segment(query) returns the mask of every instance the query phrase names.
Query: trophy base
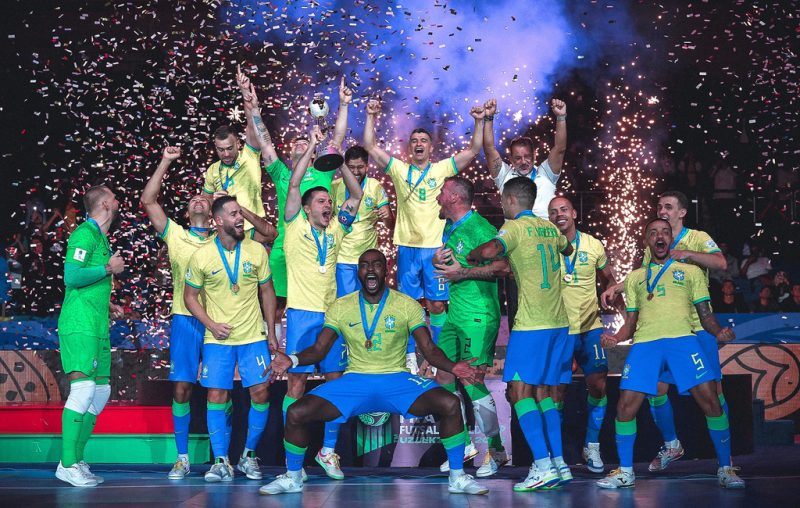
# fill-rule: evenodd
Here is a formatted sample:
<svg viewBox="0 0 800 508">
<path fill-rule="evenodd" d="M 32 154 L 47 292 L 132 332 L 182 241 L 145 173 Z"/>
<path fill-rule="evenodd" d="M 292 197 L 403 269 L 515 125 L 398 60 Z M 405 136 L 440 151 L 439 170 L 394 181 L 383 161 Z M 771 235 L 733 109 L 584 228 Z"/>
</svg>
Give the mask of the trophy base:
<svg viewBox="0 0 800 508">
<path fill-rule="evenodd" d="M 314 161 L 313 166 L 316 170 L 327 172 L 334 171 L 338 169 L 344 162 L 344 157 L 338 154 L 335 153 L 331 154 L 326 154 L 319 157 Z"/>
</svg>

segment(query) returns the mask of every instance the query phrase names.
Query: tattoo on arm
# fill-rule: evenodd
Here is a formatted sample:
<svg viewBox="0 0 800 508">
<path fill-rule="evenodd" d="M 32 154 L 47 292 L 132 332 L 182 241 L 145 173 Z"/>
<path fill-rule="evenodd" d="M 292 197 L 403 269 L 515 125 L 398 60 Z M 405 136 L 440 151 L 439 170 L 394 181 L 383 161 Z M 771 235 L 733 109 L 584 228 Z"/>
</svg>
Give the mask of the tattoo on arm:
<svg viewBox="0 0 800 508">
<path fill-rule="evenodd" d="M 716 336 L 721 328 L 712 310 L 708 301 L 704 301 L 695 305 L 699 318 L 704 329 L 708 332 Z"/>
<path fill-rule="evenodd" d="M 502 167 L 503 162 L 501 157 L 497 157 L 490 163 L 492 171 L 497 171 L 499 172 Z"/>
</svg>

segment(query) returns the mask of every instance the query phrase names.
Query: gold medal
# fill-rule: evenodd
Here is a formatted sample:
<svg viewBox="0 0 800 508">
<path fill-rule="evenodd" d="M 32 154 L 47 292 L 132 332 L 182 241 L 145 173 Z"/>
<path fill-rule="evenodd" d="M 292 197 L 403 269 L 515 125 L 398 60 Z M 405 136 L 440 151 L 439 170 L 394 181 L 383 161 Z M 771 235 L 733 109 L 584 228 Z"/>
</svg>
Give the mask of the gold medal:
<svg viewBox="0 0 800 508">
<path fill-rule="evenodd" d="M 327 268 L 323 265 L 321 266 L 319 266 L 319 271 L 321 274 L 325 274 L 327 272 Z"/>
<path fill-rule="evenodd" d="M 369 339 L 368 338 L 365 342 L 365 347 L 368 351 L 369 350 L 373 347 L 373 341 Z"/>
<path fill-rule="evenodd" d="M 233 294 L 237 294 L 239 291 L 239 285 L 236 283 L 235 283 L 231 285 L 231 290 Z"/>
<path fill-rule="evenodd" d="M 647 297 L 648 302 L 649 301 L 653 300 L 654 296 L 654 294 L 653 293 L 649 293 Z"/>
<path fill-rule="evenodd" d="M 566 283 L 570 283 L 573 279 L 573 278 L 572 274 L 568 273 L 566 273 L 563 278 L 563 279 Z"/>
</svg>

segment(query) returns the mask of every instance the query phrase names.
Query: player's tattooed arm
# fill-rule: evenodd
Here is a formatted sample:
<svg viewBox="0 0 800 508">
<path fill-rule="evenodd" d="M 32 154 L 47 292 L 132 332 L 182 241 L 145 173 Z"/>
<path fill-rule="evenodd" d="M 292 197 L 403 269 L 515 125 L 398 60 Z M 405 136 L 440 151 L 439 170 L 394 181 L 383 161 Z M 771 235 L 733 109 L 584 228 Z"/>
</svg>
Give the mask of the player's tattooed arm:
<svg viewBox="0 0 800 508">
<path fill-rule="evenodd" d="M 478 266 L 464 267 L 455 262 L 450 265 L 443 263 L 433 263 L 436 269 L 435 273 L 445 278 L 450 282 L 456 282 L 467 279 L 474 280 L 493 280 L 512 275 L 512 271 L 509 263 L 506 258 L 501 258 L 485 265 Z"/>
<path fill-rule="evenodd" d="M 469 264 L 475 266 L 480 265 L 488 261 L 493 260 L 501 256 L 504 251 L 504 245 L 496 238 L 478 246 L 469 253 L 466 259 Z"/>
<path fill-rule="evenodd" d="M 703 301 L 695 305 L 703 329 L 716 337 L 719 342 L 728 342 L 735 339 L 735 335 L 732 329 L 728 327 L 722 328 L 712 310 L 709 301 Z"/>
<path fill-rule="evenodd" d="M 277 157 L 271 137 L 268 130 L 261 117 L 260 112 L 253 111 L 252 117 L 253 119 L 253 126 L 257 136 L 262 154 L 262 159 L 267 167 L 272 164 L 277 158 Z"/>
<path fill-rule="evenodd" d="M 340 169 L 344 183 L 349 193 L 348 199 L 343 203 L 341 208 L 353 219 L 356 215 L 363 197 L 363 191 L 359 183 L 356 178 L 347 166 L 348 165 L 343 164 Z"/>
<path fill-rule="evenodd" d="M 273 243 L 277 235 L 277 230 L 271 223 L 264 218 L 257 215 L 253 212 L 241 205 L 242 216 L 254 226 L 255 232 L 253 239 L 254 240 L 260 243 Z"/>
</svg>

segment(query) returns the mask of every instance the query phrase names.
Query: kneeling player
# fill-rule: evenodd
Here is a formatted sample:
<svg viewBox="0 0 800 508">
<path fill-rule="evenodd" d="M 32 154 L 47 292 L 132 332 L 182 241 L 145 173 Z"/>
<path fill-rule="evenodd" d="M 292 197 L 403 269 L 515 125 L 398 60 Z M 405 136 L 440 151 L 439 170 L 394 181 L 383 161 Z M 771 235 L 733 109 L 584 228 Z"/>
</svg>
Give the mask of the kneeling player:
<svg viewBox="0 0 800 508">
<path fill-rule="evenodd" d="M 674 263 L 670 256 L 670 245 L 673 239 L 669 223 L 663 219 L 656 219 L 649 222 L 645 230 L 645 241 L 653 255 L 653 262 L 631 273 L 625 281 L 627 312 L 626 321 L 616 335 L 602 334 L 602 347 L 610 348 L 634 335 L 634 344 L 629 353 L 622 374 L 620 399 L 617 406 L 616 437 L 620 467 L 596 483 L 603 488 L 625 488 L 634 486 L 633 447 L 636 436 L 636 415 L 646 395 L 656 393 L 660 372 L 670 372 L 680 392 L 689 391 L 705 413 L 709 432 L 716 451 L 720 467 L 717 472 L 719 484 L 726 488 L 744 488 L 744 482 L 731 466 L 731 449 L 729 423 L 717 397 L 715 383 L 702 347 L 692 330 L 692 310 L 696 308 L 703 328 L 723 342 L 736 338 L 730 328 L 721 328 L 710 308 L 708 291 L 702 270 L 692 265 Z"/>
<path fill-rule="evenodd" d="M 326 382 L 290 406 L 287 413 L 285 440 L 288 472 L 259 490 L 262 495 L 301 492 L 303 488 L 302 467 L 308 441 L 308 425 L 318 422 L 344 422 L 351 416 L 378 411 L 398 413 L 410 418 L 434 414 L 440 418 L 440 432 L 451 466 L 448 490 L 452 493 L 483 494 L 489 492 L 463 471 L 463 457 L 466 437 L 458 399 L 432 381 L 409 373 L 405 365 L 405 356 L 409 335 L 413 335 L 422 352 L 432 365 L 452 373 L 465 382 L 474 383 L 478 370 L 468 364 L 475 358 L 456 363 L 450 362 L 431 340 L 421 306 L 414 300 L 385 286 L 386 258 L 380 251 L 371 249 L 359 256 L 358 275 L 362 290 L 336 300 L 326 313 L 324 326 L 314 345 L 295 355 L 287 356 L 279 352 L 271 364 L 273 379 L 284 374 L 291 366 L 315 364 L 324 358 L 339 334 L 343 335 L 350 353 L 347 370 L 341 378 Z"/>
</svg>

